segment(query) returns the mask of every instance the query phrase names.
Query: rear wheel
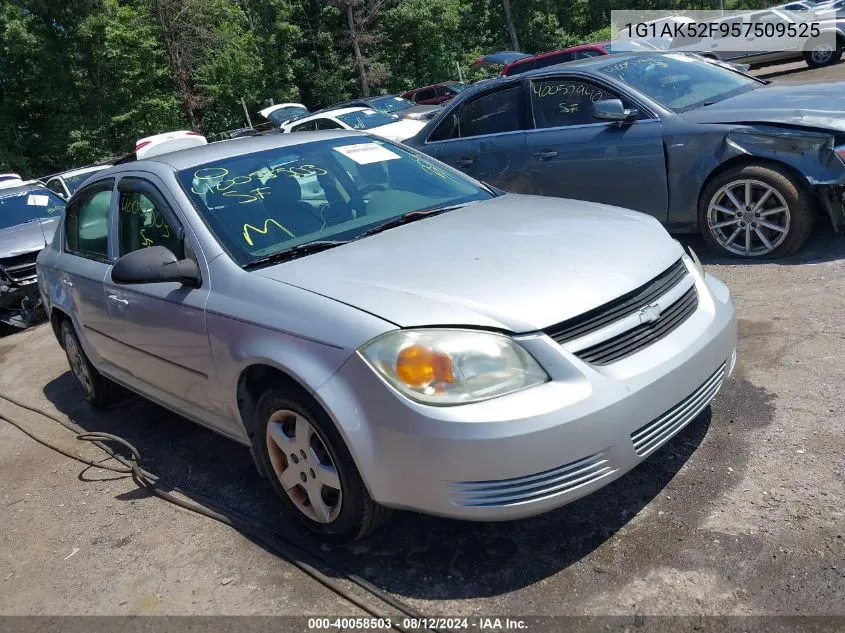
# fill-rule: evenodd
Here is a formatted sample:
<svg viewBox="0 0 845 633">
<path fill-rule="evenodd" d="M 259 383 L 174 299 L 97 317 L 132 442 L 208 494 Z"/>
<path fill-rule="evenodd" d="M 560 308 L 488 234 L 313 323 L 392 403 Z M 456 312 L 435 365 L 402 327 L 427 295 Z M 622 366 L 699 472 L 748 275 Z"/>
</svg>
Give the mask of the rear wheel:
<svg viewBox="0 0 845 633">
<path fill-rule="evenodd" d="M 810 68 L 820 68 L 832 65 L 837 63 L 841 60 L 843 53 L 843 40 L 840 38 L 827 37 L 809 42 L 803 54 L 805 61 Z"/>
<path fill-rule="evenodd" d="M 277 389 L 270 389 L 260 398 L 257 408 L 257 437 L 256 446 L 272 486 L 282 499 L 286 509 L 309 529 L 327 539 L 340 542 L 361 538 L 379 526 L 389 517 L 390 511 L 372 500 L 341 436 L 325 412 L 315 403 L 303 396 L 291 396 Z"/>
<path fill-rule="evenodd" d="M 82 347 L 70 321 L 66 318 L 61 325 L 60 332 L 72 375 L 77 386 L 85 399 L 93 408 L 102 408 L 117 401 L 121 394 L 121 389 L 117 384 L 102 376 L 89 360 Z"/>
<path fill-rule="evenodd" d="M 815 223 L 815 210 L 812 197 L 788 171 L 779 167 L 766 165 L 747 165 L 727 170 L 713 179 L 702 194 L 699 209 L 699 221 L 702 235 L 712 248 L 724 254 L 736 257 L 780 257 L 793 254 L 805 243 Z"/>
</svg>

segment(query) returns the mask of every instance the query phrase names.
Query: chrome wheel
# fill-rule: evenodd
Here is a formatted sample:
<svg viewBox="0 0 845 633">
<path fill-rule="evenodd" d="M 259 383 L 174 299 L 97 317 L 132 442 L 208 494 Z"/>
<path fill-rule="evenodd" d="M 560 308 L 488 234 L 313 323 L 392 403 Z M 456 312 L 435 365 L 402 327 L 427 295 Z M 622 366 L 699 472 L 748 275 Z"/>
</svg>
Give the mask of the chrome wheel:
<svg viewBox="0 0 845 633">
<path fill-rule="evenodd" d="M 814 47 L 811 53 L 812 62 L 818 65 L 825 65 L 830 61 L 834 53 L 834 48 L 829 44 L 821 44 L 815 47 Z"/>
<path fill-rule="evenodd" d="M 86 397 L 91 398 L 94 389 L 93 380 L 82 352 L 78 347 L 76 340 L 70 333 L 66 333 L 65 338 L 65 348 L 70 367 L 75 380 Z"/>
<path fill-rule="evenodd" d="M 290 410 L 278 410 L 271 415 L 267 425 L 266 440 L 269 456 L 274 472 L 285 491 L 296 507 L 311 520 L 321 523 L 329 523 L 335 520 L 340 512 L 342 501 L 342 489 L 335 465 L 323 439 L 307 419 L 303 416 Z"/>
<path fill-rule="evenodd" d="M 786 238 L 789 232 L 791 219 L 789 208 L 784 198 L 774 187 L 758 180 L 745 179 L 733 181 L 722 187 L 714 194 L 709 203 L 707 218 L 708 229 L 719 246 L 732 253 L 746 257 L 765 255 L 775 250 Z"/>
</svg>

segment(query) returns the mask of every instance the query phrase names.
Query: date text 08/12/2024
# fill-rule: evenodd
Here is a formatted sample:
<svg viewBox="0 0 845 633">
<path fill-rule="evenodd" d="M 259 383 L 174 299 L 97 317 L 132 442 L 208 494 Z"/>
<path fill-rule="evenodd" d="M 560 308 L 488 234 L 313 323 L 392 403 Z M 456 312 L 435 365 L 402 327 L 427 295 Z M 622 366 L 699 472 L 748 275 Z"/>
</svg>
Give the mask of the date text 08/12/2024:
<svg viewBox="0 0 845 633">
<path fill-rule="evenodd" d="M 527 623 L 523 620 L 518 618 L 480 617 L 469 618 L 463 617 L 423 617 L 419 618 L 405 617 L 400 620 L 393 620 L 389 618 L 322 618 L 308 618 L 308 631 L 334 630 L 357 631 L 386 630 L 398 625 L 407 630 L 441 630 L 452 631 L 471 630 L 482 631 L 519 630 L 527 630 Z"/>
</svg>

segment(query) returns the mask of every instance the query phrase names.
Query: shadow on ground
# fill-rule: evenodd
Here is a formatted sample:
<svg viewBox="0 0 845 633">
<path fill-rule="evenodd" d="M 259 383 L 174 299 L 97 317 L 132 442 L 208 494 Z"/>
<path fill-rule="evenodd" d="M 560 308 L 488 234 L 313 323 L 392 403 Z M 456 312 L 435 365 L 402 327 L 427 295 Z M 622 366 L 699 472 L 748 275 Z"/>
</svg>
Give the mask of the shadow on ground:
<svg viewBox="0 0 845 633">
<path fill-rule="evenodd" d="M 532 519 L 507 523 L 468 523 L 398 511 L 387 525 L 371 537 L 348 546 L 332 548 L 327 557 L 394 594 L 423 598 L 463 598 L 496 595 L 527 586 L 565 569 L 597 548 L 626 524 L 668 484 L 701 443 L 710 425 L 709 408 L 661 450 L 632 472 L 594 494 L 554 512 Z M 106 411 L 92 411 L 79 395 L 69 372 L 46 384 L 43 392 L 57 408 L 87 430 L 113 433 L 126 439 L 139 449 L 145 467 L 174 486 L 220 500 L 223 505 L 250 517 L 313 550 L 327 552 L 327 547 L 305 533 L 296 522 L 282 515 L 282 507 L 267 482 L 258 476 L 246 449 L 136 396 Z M 86 480 L 112 477 L 112 473 L 89 470 L 83 475 Z M 132 492 L 124 498 L 137 498 L 140 493 Z"/>
</svg>

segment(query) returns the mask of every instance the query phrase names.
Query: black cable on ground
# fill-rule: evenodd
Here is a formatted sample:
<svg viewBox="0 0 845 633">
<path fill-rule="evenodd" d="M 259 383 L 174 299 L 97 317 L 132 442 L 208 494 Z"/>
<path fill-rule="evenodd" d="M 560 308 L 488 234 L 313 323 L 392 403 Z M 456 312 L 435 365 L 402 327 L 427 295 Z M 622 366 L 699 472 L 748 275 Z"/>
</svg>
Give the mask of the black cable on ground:
<svg viewBox="0 0 845 633">
<path fill-rule="evenodd" d="M 0 398 L 18 407 L 43 416 L 61 425 L 76 434 L 76 439 L 91 442 L 108 455 L 106 460 L 94 461 L 67 450 L 34 434 L 18 422 L 1 413 L 0 417 L 40 444 L 78 462 L 113 472 L 130 475 L 137 485 L 162 499 L 185 509 L 215 520 L 243 532 L 283 558 L 337 595 L 348 601 L 375 618 L 385 619 L 392 618 L 348 591 L 332 578 L 301 558 L 309 558 L 332 570 L 409 618 L 424 619 L 423 615 L 379 588 L 369 581 L 347 570 L 341 569 L 321 555 L 265 527 L 247 516 L 225 507 L 203 495 L 193 493 L 189 494 L 175 486 L 162 484 L 162 480 L 142 467 L 140 454 L 132 444 L 119 436 L 100 432 L 89 432 L 69 419 L 64 420 L 42 409 L 26 404 L 0 392 Z M 130 459 L 125 458 L 110 448 L 106 442 L 119 444 L 130 452 Z M 407 631 L 401 624 L 392 622 L 394 630 Z M 121 466 L 103 464 L 109 459 L 115 459 Z M 173 493 L 189 498 L 183 499 Z"/>
</svg>

